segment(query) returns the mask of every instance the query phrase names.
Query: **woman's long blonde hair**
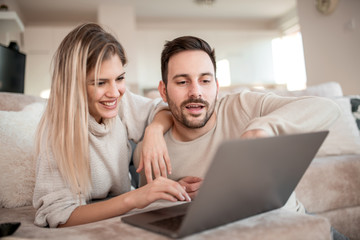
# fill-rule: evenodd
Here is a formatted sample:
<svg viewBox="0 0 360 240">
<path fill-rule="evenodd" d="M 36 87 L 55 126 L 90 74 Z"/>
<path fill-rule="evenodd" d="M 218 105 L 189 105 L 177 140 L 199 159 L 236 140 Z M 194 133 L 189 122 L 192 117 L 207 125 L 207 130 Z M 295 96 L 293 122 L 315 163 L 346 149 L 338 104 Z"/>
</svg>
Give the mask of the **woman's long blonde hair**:
<svg viewBox="0 0 360 240">
<path fill-rule="evenodd" d="M 65 182 L 74 194 L 78 195 L 83 194 L 86 198 L 90 198 L 91 186 L 91 179 L 89 155 L 88 126 L 88 119 L 87 86 L 86 77 L 91 71 L 95 71 L 95 81 L 97 81 L 97 76 L 102 62 L 117 54 L 124 66 L 127 61 L 124 50 L 120 43 L 110 34 L 106 32 L 97 24 L 89 23 L 78 26 L 67 35 L 61 43 L 54 56 L 53 63 L 53 70 L 51 90 L 46 109 L 41 119 L 38 127 L 36 143 L 36 156 L 44 154 L 48 157 L 50 151 Z"/>
</svg>

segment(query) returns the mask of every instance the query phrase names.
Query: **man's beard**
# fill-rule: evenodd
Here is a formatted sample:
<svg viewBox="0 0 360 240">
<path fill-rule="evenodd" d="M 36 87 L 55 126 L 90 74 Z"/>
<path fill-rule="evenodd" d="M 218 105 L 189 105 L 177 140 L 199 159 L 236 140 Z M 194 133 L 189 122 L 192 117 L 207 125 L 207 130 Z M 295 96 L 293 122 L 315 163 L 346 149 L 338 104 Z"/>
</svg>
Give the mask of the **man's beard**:
<svg viewBox="0 0 360 240">
<path fill-rule="evenodd" d="M 191 98 L 181 103 L 180 108 L 177 108 L 176 104 L 170 99 L 167 93 L 166 94 L 166 95 L 169 107 L 171 112 L 175 119 L 186 127 L 191 129 L 195 129 L 204 127 L 211 117 L 214 111 L 216 101 L 211 105 L 206 101 L 202 99 L 197 99 Z M 203 105 L 207 109 L 206 113 L 204 117 L 198 121 L 196 121 L 188 119 L 186 114 L 181 110 L 185 108 L 185 106 L 190 103 L 199 103 Z M 197 116 L 193 115 L 191 116 L 193 116 Z"/>
</svg>

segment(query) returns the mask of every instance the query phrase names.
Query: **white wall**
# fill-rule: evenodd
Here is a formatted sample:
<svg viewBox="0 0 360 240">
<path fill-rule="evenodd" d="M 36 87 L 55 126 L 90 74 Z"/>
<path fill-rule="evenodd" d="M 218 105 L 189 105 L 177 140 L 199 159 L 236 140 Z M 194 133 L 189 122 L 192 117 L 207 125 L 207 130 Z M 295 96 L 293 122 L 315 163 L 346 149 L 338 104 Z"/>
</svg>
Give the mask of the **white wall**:
<svg viewBox="0 0 360 240">
<path fill-rule="evenodd" d="M 158 83 L 161 79 L 160 59 L 162 50 L 164 45 L 167 40 L 171 40 L 177 37 L 187 35 L 192 35 L 205 39 L 214 49 L 215 47 L 216 60 L 227 59 L 230 61 L 230 67 L 232 84 L 272 83 L 274 83 L 273 63 L 272 58 L 271 40 L 276 37 L 278 33 L 274 31 L 256 30 L 257 31 L 241 30 L 230 30 L 208 29 L 204 30 L 198 29 L 191 29 L 191 27 L 187 30 L 174 27 L 173 29 L 158 29 L 154 30 L 150 29 L 141 29 L 137 31 L 137 50 L 139 86 L 143 89 L 157 87 Z"/>
<path fill-rule="evenodd" d="M 126 81 L 127 87 L 131 89 L 134 92 L 138 92 L 137 70 L 138 66 L 137 61 L 136 29 L 135 11 L 132 6 L 126 6 L 118 4 L 108 4 L 104 3 L 99 6 L 98 11 L 98 23 L 100 24 L 117 38 L 124 48 L 126 52 L 129 63 L 125 66 L 126 76 Z"/>
<path fill-rule="evenodd" d="M 168 21 L 158 20 L 136 19 L 134 9 L 130 6 L 123 6 L 116 4 L 103 3 L 98 10 L 98 22 L 113 33 L 123 45 L 128 55 L 129 62 L 125 69 L 127 73 L 127 83 L 132 91 L 141 93 L 144 88 L 156 88 L 161 79 L 160 64 L 160 55 L 166 40 L 170 40 L 183 35 L 194 35 L 205 39 L 215 49 L 217 60 L 227 58 L 230 62 L 232 84 L 274 83 L 273 62 L 272 57 L 271 40 L 279 36 L 279 32 L 275 31 L 271 26 L 262 22 L 234 21 L 221 21 L 205 20 L 201 21 L 185 20 Z M 52 58 L 58 46 L 67 33 L 71 31 L 79 23 L 42 24 L 38 23 L 34 25 L 26 26 L 24 34 L 24 46 L 23 50 L 27 55 L 27 61 L 25 79 L 25 94 L 40 95 L 41 91 L 51 88 L 51 64 Z"/>
<path fill-rule="evenodd" d="M 51 64 L 53 56 L 61 41 L 74 26 L 34 26 L 32 27 L 26 27 L 24 34 L 24 51 L 26 54 L 25 85 L 25 94 L 39 96 L 43 90 L 50 89 L 51 81 Z"/>
<path fill-rule="evenodd" d="M 129 62 L 125 69 L 127 73 L 127 83 L 130 89 L 135 92 L 141 93 L 144 88 L 156 88 L 161 79 L 160 62 L 160 57 L 163 46 L 166 40 L 171 40 L 176 37 L 184 35 L 194 35 L 205 39 L 215 49 L 217 60 L 227 58 L 230 62 L 232 84 L 273 83 L 274 79 L 271 46 L 271 40 L 277 36 L 278 32 L 267 30 L 258 30 L 254 31 L 246 30 L 201 30 L 195 29 L 191 30 L 177 29 L 172 30 L 155 28 L 155 30 L 145 29 L 124 30 L 124 27 L 117 26 L 113 25 L 103 17 L 99 17 L 99 21 L 107 27 L 120 41 L 124 46 L 129 58 Z M 27 60 L 25 82 L 25 93 L 32 95 L 40 95 L 41 91 L 50 88 L 51 80 L 50 66 L 52 58 L 60 42 L 74 26 L 34 26 L 26 27 L 24 38 L 25 46 L 24 51 L 27 55 Z M 106 12 L 107 5 L 101 10 Z M 127 32 L 134 32 L 132 36 Z"/>
<path fill-rule="evenodd" d="M 330 81 L 336 81 L 341 83 L 344 94 L 360 94 L 360 0 L 340 0 L 335 12 L 327 16 L 320 14 L 315 8 L 314 0 L 297 0 L 299 19 L 302 33 L 308 85 L 312 85 Z"/>
</svg>

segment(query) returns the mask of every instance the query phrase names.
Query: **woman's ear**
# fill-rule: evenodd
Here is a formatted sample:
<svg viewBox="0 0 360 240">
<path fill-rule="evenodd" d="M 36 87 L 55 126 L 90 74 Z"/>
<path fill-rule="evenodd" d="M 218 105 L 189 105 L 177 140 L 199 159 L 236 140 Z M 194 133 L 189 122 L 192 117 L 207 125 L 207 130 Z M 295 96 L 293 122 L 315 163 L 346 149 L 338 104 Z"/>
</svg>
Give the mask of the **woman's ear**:
<svg viewBox="0 0 360 240">
<path fill-rule="evenodd" d="M 158 90 L 164 102 L 167 102 L 166 91 L 166 87 L 165 83 L 161 80 L 159 83 L 158 88 Z"/>
</svg>

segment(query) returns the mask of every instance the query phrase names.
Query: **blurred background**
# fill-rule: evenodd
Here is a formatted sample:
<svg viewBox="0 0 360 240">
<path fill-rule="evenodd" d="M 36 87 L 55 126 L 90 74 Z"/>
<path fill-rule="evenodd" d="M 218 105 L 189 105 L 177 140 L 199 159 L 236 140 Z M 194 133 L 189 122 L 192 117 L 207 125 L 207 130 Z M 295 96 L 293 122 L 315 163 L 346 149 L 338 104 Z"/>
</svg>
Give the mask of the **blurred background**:
<svg viewBox="0 0 360 240">
<path fill-rule="evenodd" d="M 324 82 L 335 81 L 340 83 L 345 94 L 358 94 L 360 90 L 360 0 L 174 0 L 15 0 L 0 0 L 0 44 L 7 46 L 12 42 L 16 42 L 21 53 L 26 55 L 24 79 L 24 93 L 44 97 L 48 96 L 51 80 L 51 63 L 53 55 L 61 41 L 74 27 L 83 22 L 95 22 L 100 24 L 117 37 L 124 47 L 128 55 L 129 62 L 126 68 L 128 87 L 134 92 L 142 94 L 157 88 L 158 83 L 161 79 L 160 56 L 164 43 L 181 35 L 193 35 L 203 38 L 215 49 L 218 67 L 218 77 L 220 85 L 225 88 L 230 86 L 266 88 L 278 88 L 292 90 L 304 89 L 308 85 L 316 85 Z"/>
</svg>

